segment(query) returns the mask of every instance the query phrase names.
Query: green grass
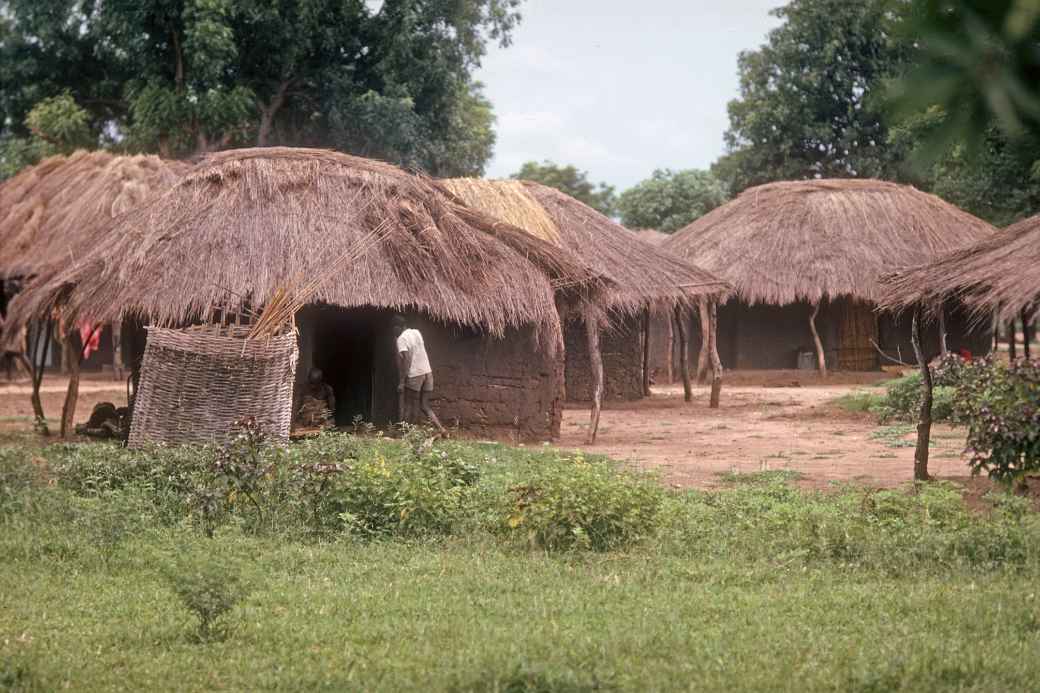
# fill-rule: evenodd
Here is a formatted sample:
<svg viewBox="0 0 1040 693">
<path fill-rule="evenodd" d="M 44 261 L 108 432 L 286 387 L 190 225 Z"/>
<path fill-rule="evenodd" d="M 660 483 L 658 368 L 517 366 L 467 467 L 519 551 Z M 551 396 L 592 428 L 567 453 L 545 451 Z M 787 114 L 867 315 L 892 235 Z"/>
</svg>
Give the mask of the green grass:
<svg viewBox="0 0 1040 693">
<path fill-rule="evenodd" d="M 283 526 L 251 531 L 244 519 L 227 523 L 209 540 L 184 520 L 161 521 L 149 513 L 148 489 L 134 487 L 99 507 L 59 483 L 15 491 L 21 478 L 13 465 L 0 469 L 0 566 L 0 691 L 18 690 L 555 691 L 825 691 L 1034 690 L 1040 674 L 1040 605 L 1030 585 L 1040 578 L 1040 520 L 1020 499 L 995 493 L 992 513 L 973 516 L 950 485 L 927 485 L 914 495 L 903 491 L 868 492 L 844 486 L 826 494 L 802 492 L 788 485 L 799 473 L 784 469 L 736 475 L 726 491 L 663 493 L 655 533 L 621 551 L 535 551 L 488 528 L 500 495 L 553 462 L 551 451 L 449 442 L 440 449 L 482 464 L 471 516 L 446 534 L 364 541 L 342 535 L 319 541 L 298 539 Z M 185 556 L 228 564 L 252 590 L 230 615 L 227 637 L 202 644 L 192 637 L 195 626 L 163 576 L 168 566 Z M 363 442 L 364 449 L 389 457 L 397 443 Z M 105 452 L 100 449 L 75 459 L 84 465 Z M 125 533 L 111 533 L 112 518 L 125 521 Z"/>
<path fill-rule="evenodd" d="M 876 393 L 857 390 L 832 400 L 831 403 L 846 411 L 854 413 L 866 413 L 871 411 L 872 407 L 880 406 L 885 400 L 885 395 Z"/>
<path fill-rule="evenodd" d="M 878 429 L 869 435 L 871 439 L 880 441 L 890 448 L 911 448 L 916 446 L 916 440 L 907 439 L 906 436 L 916 432 L 916 427 L 908 424 L 900 424 L 898 425 L 886 426 Z M 930 438 L 929 444 L 930 448 L 935 446 L 935 440 Z"/>
<path fill-rule="evenodd" d="M 730 484 L 752 484 L 757 485 L 774 483 L 778 482 L 782 483 L 800 480 L 805 476 L 802 473 L 794 470 L 765 470 L 761 471 L 744 473 L 740 472 L 725 472 L 718 475 L 721 481 Z"/>
</svg>

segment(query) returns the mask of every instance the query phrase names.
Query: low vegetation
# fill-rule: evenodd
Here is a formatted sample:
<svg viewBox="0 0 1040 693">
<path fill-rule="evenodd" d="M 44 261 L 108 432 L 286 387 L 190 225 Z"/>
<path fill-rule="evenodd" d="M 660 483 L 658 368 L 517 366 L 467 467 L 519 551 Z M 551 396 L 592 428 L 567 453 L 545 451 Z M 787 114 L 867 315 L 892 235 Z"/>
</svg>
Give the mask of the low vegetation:
<svg viewBox="0 0 1040 693">
<path fill-rule="evenodd" d="M 1020 690 L 1033 686 L 1040 668 L 1032 654 L 1040 643 L 1040 606 L 1024 586 L 1040 578 L 1040 518 L 1021 497 L 996 493 L 984 513 L 968 511 L 957 488 L 941 484 L 885 492 L 848 487 L 814 494 L 791 487 L 785 474 L 742 475 L 720 492 L 675 491 L 604 459 L 541 449 L 430 440 L 418 429 L 395 441 L 375 436 L 325 435 L 285 449 L 268 446 L 249 428 L 226 450 L 191 448 L 130 451 L 103 444 L 0 450 L 0 690 L 206 689 L 531 691 L 654 690 L 921 690 L 925 689 Z"/>
</svg>

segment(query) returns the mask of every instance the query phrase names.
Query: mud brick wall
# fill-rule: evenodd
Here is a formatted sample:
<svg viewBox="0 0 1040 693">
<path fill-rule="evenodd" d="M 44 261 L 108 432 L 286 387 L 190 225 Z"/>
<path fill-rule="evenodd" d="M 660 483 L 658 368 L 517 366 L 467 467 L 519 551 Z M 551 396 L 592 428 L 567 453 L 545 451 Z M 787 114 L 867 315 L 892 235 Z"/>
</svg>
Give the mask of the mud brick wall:
<svg viewBox="0 0 1040 693">
<path fill-rule="evenodd" d="M 652 313 L 650 323 L 650 356 L 651 378 L 652 384 L 663 385 L 682 380 L 679 372 L 679 360 L 672 354 L 677 352 L 678 337 L 674 333 L 672 312 L 668 309 Z"/>
<path fill-rule="evenodd" d="M 643 396 L 642 387 L 642 362 L 641 321 L 638 317 L 617 319 L 612 327 L 602 330 L 600 334 L 600 345 L 604 370 L 604 401 L 640 400 Z M 566 400 L 576 402 L 591 401 L 592 387 L 591 368 L 584 324 L 579 319 L 566 322 L 565 329 L 566 361 L 565 370 Z"/>
</svg>

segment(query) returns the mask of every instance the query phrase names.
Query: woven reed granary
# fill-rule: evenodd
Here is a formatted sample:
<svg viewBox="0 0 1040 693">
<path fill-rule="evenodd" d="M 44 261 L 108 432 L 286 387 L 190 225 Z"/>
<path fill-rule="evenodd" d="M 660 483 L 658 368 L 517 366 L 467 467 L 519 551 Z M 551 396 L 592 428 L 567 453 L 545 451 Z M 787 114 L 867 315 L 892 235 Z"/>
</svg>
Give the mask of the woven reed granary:
<svg viewBox="0 0 1040 693">
<path fill-rule="evenodd" d="M 714 272 L 735 286 L 735 295 L 719 312 L 718 351 L 727 368 L 795 368 L 801 354 L 810 354 L 813 366 L 851 370 L 870 370 L 880 366 L 878 347 L 888 355 L 913 363 L 909 319 L 875 311 L 880 277 L 902 266 L 928 261 L 945 252 L 992 237 L 994 228 L 937 197 L 907 186 L 874 180 L 851 179 L 784 182 L 755 186 L 681 230 L 665 242 L 664 248 Z M 990 346 L 986 329 L 973 329 L 963 310 L 952 304 L 944 307 L 948 347 L 983 354 Z M 939 349 L 938 326 L 933 326 L 931 335 L 925 335 L 926 353 L 931 358 Z"/>
<path fill-rule="evenodd" d="M 322 150 L 268 148 L 226 151 L 207 157 L 165 193 L 120 218 L 111 230 L 113 247 L 41 276 L 13 302 L 11 316 L 20 322 L 60 306 L 64 319 L 110 320 L 132 315 L 162 327 L 205 322 L 217 305 L 232 313 L 258 311 L 282 291 L 321 274 L 344 255 L 360 248 L 360 254 L 320 284 L 294 317 L 299 334 L 298 388 L 312 365 L 322 368 L 337 394 L 337 421 L 347 425 L 356 417 L 384 425 L 396 415 L 396 379 L 390 317 L 402 311 L 423 331 L 438 382 L 433 404 L 443 420 L 479 434 L 528 440 L 549 438 L 558 432 L 560 419 L 562 332 L 556 305 L 592 301 L 608 282 L 565 252 L 522 231 L 467 208 L 433 180 L 378 162 Z"/>
<path fill-rule="evenodd" d="M 581 202 L 561 192 L 535 182 L 511 180 L 450 179 L 443 182 L 467 204 L 526 230 L 532 235 L 549 241 L 574 254 L 614 283 L 605 296 L 605 317 L 600 339 L 603 367 L 603 395 L 605 399 L 630 400 L 643 397 L 646 391 L 649 361 L 643 353 L 653 345 L 645 342 L 647 327 L 655 315 L 670 316 L 677 306 L 689 307 L 701 299 L 714 299 L 726 293 L 728 286 L 712 274 L 641 241 L 636 234 Z M 566 393 L 569 400 L 586 401 L 592 398 L 594 384 L 585 332 L 579 315 L 565 323 L 566 361 Z"/>
</svg>

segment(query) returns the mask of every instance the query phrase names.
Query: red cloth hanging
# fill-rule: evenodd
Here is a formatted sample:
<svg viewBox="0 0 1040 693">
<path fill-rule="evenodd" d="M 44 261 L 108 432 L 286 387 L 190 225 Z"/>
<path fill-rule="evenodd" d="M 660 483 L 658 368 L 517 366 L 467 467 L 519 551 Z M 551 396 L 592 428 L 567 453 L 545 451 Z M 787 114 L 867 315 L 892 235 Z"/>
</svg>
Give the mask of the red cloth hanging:
<svg viewBox="0 0 1040 693">
<path fill-rule="evenodd" d="M 83 347 L 82 358 L 85 359 L 89 358 L 90 354 L 100 349 L 100 344 L 101 324 L 96 325 L 88 322 L 81 322 L 78 326 Z"/>
</svg>

